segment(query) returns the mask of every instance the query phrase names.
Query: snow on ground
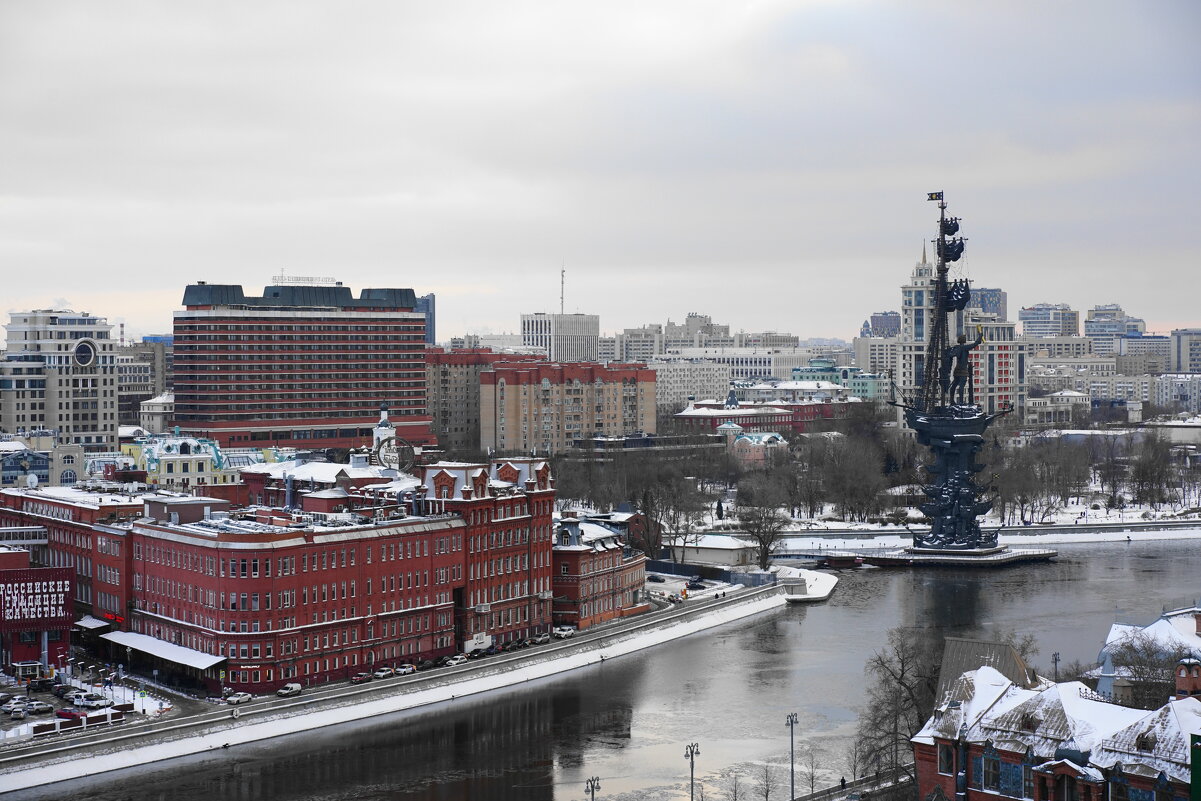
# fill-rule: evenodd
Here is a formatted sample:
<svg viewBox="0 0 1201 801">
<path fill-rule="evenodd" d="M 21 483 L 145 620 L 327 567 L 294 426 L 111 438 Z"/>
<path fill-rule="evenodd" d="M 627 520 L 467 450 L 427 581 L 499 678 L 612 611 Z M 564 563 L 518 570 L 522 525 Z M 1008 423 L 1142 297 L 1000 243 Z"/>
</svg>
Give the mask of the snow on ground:
<svg viewBox="0 0 1201 801">
<path fill-rule="evenodd" d="M 1201 538 L 1201 523 L 1194 529 L 1178 529 L 1157 531 L 1134 529 L 1130 530 L 1077 532 L 1062 528 L 1006 528 L 1001 530 L 999 537 L 1000 545 L 1041 545 L 1104 542 L 1170 540 Z M 786 534 L 779 550 L 786 553 L 805 552 L 819 553 L 824 550 L 839 550 L 860 551 L 865 549 L 898 548 L 912 545 L 912 536 L 902 529 L 893 528 L 891 532 L 886 529 L 867 530 L 843 541 L 834 536 L 817 536 L 801 534 Z"/>
<path fill-rule="evenodd" d="M 128 767 L 275 737 L 354 720 L 407 710 L 519 684 L 597 663 L 667 642 L 697 632 L 777 608 L 785 604 L 784 595 L 771 593 L 713 608 L 703 615 L 687 618 L 662 627 L 644 629 L 622 639 L 592 644 L 587 648 L 490 675 L 468 675 L 460 682 L 373 698 L 328 709 L 258 721 L 254 706 L 245 709 L 240 725 L 177 740 L 121 749 L 119 766 L 110 753 L 84 755 L 56 764 L 38 765 L 2 775 L 6 790 L 22 789 L 102 773 L 121 767 Z M 173 724 L 165 722 L 156 725 L 171 728 Z M 656 622 L 653 617 L 647 620 L 648 625 Z"/>
<path fill-rule="evenodd" d="M 60 671 L 59 676 L 65 678 L 66 682 L 82 690 L 99 694 L 113 700 L 114 705 L 132 703 L 136 712 L 143 714 L 155 715 L 164 713 L 172 709 L 172 703 L 168 698 L 156 696 L 151 693 L 142 693 L 129 687 L 119 686 L 106 687 L 100 683 L 90 683 L 73 678 Z M 35 724 L 51 722 L 57 719 L 54 714 L 44 717 L 29 717 L 25 723 L 0 731 L 0 739 L 21 739 L 30 735 Z M 5 691 L 19 695 L 23 690 L 16 686 L 15 679 L 5 674 L 1 674 L 5 686 Z M 104 709 L 99 710 L 88 710 L 91 715 L 103 715 Z M 42 698 L 39 694 L 35 699 Z"/>
</svg>

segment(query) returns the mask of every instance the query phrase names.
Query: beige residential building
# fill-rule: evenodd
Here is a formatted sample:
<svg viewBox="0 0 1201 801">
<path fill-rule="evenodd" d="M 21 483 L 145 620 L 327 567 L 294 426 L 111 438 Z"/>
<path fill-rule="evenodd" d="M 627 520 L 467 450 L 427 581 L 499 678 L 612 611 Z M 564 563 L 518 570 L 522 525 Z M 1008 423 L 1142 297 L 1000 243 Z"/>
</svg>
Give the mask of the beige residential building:
<svg viewBox="0 0 1201 801">
<path fill-rule="evenodd" d="M 118 390 L 112 328 L 105 318 L 68 310 L 36 310 L 24 312 L 12 312 L 7 326 L 7 348 L 0 366 L 0 428 L 11 435 L 51 430 L 59 443 L 81 444 L 88 452 L 114 450 L 118 440 Z"/>
<path fill-rule="evenodd" d="M 480 446 L 500 452 L 549 454 L 563 451 L 576 439 L 595 436 L 620 436 L 637 432 L 654 433 L 656 429 L 656 399 L 655 372 L 642 365 L 621 365 L 532 363 L 528 364 L 500 364 L 480 374 Z"/>
<path fill-rule="evenodd" d="M 429 412 L 433 420 L 433 432 L 441 448 L 451 454 L 481 451 L 480 428 L 480 375 L 499 363 L 522 363 L 545 362 L 542 356 L 496 352 L 486 348 L 461 349 L 447 351 L 440 348 L 431 348 L 426 352 L 427 396 Z"/>
</svg>

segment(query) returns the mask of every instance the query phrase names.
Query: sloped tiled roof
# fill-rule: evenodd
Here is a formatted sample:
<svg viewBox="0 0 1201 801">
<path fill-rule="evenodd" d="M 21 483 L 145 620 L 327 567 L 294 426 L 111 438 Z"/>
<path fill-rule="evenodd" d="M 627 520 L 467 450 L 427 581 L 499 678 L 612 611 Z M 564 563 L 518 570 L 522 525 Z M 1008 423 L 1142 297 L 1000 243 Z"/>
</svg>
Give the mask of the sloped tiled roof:
<svg viewBox="0 0 1201 801">
<path fill-rule="evenodd" d="M 1032 673 L 1012 644 L 947 636 L 945 640 L 936 699 L 941 699 L 960 676 L 983 666 L 992 667 L 1019 687 L 1033 687 Z"/>
</svg>

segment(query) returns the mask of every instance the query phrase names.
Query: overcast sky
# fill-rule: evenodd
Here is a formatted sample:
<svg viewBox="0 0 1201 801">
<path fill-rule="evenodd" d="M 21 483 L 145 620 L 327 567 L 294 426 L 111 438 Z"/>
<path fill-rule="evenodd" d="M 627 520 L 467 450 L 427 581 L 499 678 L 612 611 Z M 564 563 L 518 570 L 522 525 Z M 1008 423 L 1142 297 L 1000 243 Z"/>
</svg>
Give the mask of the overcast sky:
<svg viewBox="0 0 1201 801">
<path fill-rule="evenodd" d="M 1008 290 L 1010 313 L 1034 302 L 1119 303 L 1159 331 L 1201 322 L 1201 2 L 744 2 L 700 0 L 617 2 L 60 2 L 0 0 L 0 255 L 3 311 L 66 305 L 126 322 L 128 335 L 168 331 L 187 282 L 240 283 L 257 294 L 277 274 L 333 276 L 351 286 L 405 286 L 438 294 L 439 339 L 469 331 L 514 331 L 522 312 L 557 310 L 560 266 L 567 269 L 566 310 L 600 314 L 604 332 L 704 312 L 736 329 L 851 338 L 870 312 L 893 308 L 938 214 L 924 193 L 943 189 L 969 240 L 960 272 L 980 285 Z"/>
</svg>

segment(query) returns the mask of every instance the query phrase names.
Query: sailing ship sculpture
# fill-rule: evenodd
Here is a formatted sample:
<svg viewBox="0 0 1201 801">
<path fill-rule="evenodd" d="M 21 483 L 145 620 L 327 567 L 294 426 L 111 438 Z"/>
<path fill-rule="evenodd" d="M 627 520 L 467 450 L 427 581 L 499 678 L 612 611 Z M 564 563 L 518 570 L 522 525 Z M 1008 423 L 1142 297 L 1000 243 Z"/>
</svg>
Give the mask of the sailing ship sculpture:
<svg viewBox="0 0 1201 801">
<path fill-rule="evenodd" d="M 958 235 L 960 218 L 948 217 L 942 191 L 927 196 L 940 205 L 939 234 L 936 240 L 937 267 L 934 290 L 934 313 L 924 360 L 920 368 L 917 393 L 905 403 L 892 401 L 903 408 L 907 425 L 916 432 L 918 443 L 930 448 L 934 460 L 924 467 L 931 479 L 922 489 L 929 500 L 918 507 L 931 521 L 929 532 L 914 532 L 913 550 L 928 551 L 980 552 L 998 549 L 997 532 L 982 530 L 977 519 L 992 508 L 992 502 L 981 499 L 983 488 L 975 481 L 983 466 L 976 463 L 976 455 L 984 443 L 984 434 L 990 423 L 1010 410 L 988 414 L 976 403 L 969 352 L 984 342 L 982 330 L 978 325 L 974 342 L 959 334 L 955 345 L 949 342 L 947 314 L 964 309 L 971 294 L 967 280 L 948 281 L 948 263 L 961 259 L 966 241 Z"/>
</svg>

